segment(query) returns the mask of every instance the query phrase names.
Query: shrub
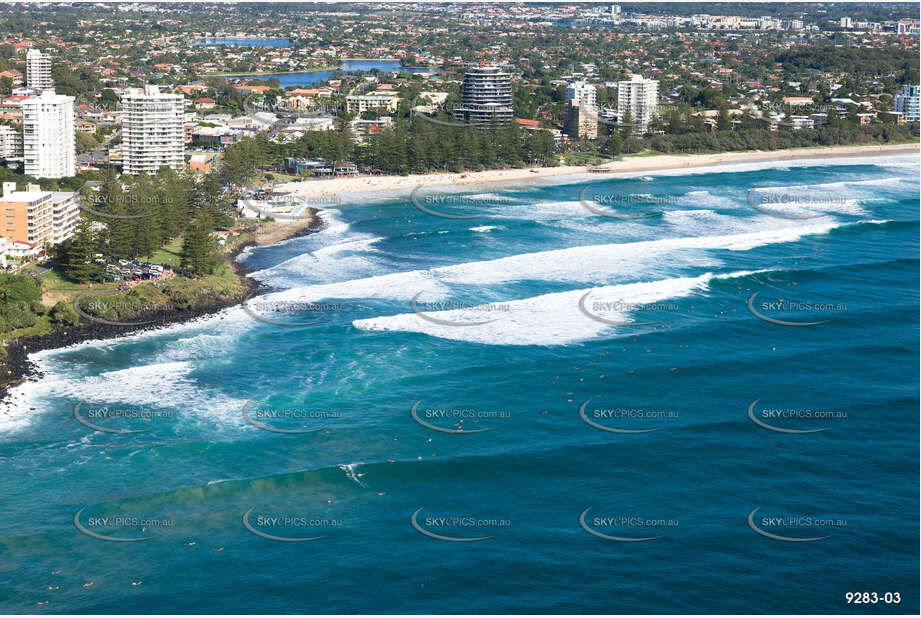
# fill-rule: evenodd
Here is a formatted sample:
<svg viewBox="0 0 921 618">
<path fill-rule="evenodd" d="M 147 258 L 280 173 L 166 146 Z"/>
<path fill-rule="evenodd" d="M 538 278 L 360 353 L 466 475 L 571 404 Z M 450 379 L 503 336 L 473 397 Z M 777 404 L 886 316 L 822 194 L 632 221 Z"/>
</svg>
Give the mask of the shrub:
<svg viewBox="0 0 921 618">
<path fill-rule="evenodd" d="M 52 307 L 50 314 L 52 321 L 59 323 L 64 323 L 72 325 L 76 325 L 79 321 L 79 315 L 71 302 L 61 300 Z"/>
</svg>

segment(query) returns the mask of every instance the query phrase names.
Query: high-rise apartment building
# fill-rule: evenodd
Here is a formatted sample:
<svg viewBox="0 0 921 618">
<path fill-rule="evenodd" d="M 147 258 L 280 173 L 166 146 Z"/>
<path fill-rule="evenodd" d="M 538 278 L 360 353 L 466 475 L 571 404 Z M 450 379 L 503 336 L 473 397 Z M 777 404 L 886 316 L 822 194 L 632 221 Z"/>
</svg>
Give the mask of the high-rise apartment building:
<svg viewBox="0 0 921 618">
<path fill-rule="evenodd" d="M 39 93 L 54 88 L 51 72 L 51 57 L 43 53 L 38 49 L 33 48 L 27 52 L 26 57 L 27 86 Z"/>
<path fill-rule="evenodd" d="M 573 100 L 577 100 L 580 106 L 596 106 L 596 87 L 584 80 L 569 82 L 565 91 L 565 100 L 567 103 Z"/>
<path fill-rule="evenodd" d="M 23 126 L 23 147 L 24 173 L 39 178 L 58 178 L 74 176 L 76 171 L 75 166 L 74 97 L 56 94 L 53 90 L 45 90 L 38 96 L 22 100 Z"/>
<path fill-rule="evenodd" d="M 921 95 L 919 95 L 919 85 L 903 85 L 894 98 L 893 111 L 901 113 L 905 122 L 919 122 L 919 102 L 921 102 Z"/>
<path fill-rule="evenodd" d="M 455 118 L 459 121 L 477 125 L 489 125 L 510 122 L 513 117 L 510 74 L 495 66 L 484 66 L 470 69 L 465 75 L 462 91 L 462 103 L 454 109 Z"/>
<path fill-rule="evenodd" d="M 157 86 L 148 85 L 141 89 L 130 89 L 122 96 L 123 172 L 130 174 L 146 173 L 154 176 L 162 166 L 180 170 L 184 165 L 183 136 L 184 105 L 182 96 L 177 94 L 161 93 Z"/>
<path fill-rule="evenodd" d="M 66 240 L 74 235 L 80 214 L 80 194 L 76 192 L 58 192 L 52 192 L 52 236 L 50 242 L 57 244 Z"/>
<path fill-rule="evenodd" d="M 634 124 L 634 131 L 640 133 L 645 132 L 650 122 L 657 116 L 658 98 L 658 81 L 645 79 L 638 75 L 633 75 L 630 80 L 618 82 L 618 120 L 623 123 L 628 110 Z"/>
<path fill-rule="evenodd" d="M 576 138 L 581 138 L 594 139 L 598 137 L 598 108 L 594 105 L 580 104 L 577 99 L 573 99 L 567 102 L 566 109 L 565 128 L 570 136 Z"/>
<path fill-rule="evenodd" d="M 0 125 L 0 159 L 7 161 L 14 160 L 21 160 L 23 153 L 23 145 L 22 132 L 8 125 Z"/>
</svg>

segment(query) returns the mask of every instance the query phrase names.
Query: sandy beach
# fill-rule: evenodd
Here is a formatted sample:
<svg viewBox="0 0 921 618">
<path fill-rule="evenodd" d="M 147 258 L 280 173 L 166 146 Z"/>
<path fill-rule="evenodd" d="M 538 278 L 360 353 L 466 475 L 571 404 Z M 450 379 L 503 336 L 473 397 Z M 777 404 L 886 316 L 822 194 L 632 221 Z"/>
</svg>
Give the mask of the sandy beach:
<svg viewBox="0 0 921 618">
<path fill-rule="evenodd" d="M 278 220 L 264 223 L 263 228 L 254 235 L 254 245 L 261 246 L 274 244 L 301 234 L 303 231 L 322 223 L 317 214 L 317 210 L 313 208 L 308 208 L 302 215 L 295 219 L 291 220 Z"/>
<path fill-rule="evenodd" d="M 372 192 L 408 192 L 420 185 L 461 185 L 512 182 L 586 173 L 593 170 L 604 170 L 608 173 L 655 171 L 766 161 L 791 160 L 889 155 L 919 153 L 919 144 L 898 144 L 824 147 L 766 151 L 733 152 L 709 154 L 634 156 L 599 166 L 567 166 L 515 169 L 460 173 L 437 173 L 401 176 L 365 176 L 293 182 L 276 186 L 276 191 L 292 192 L 301 197 L 330 199 L 339 198 L 346 202 L 345 194 Z"/>
</svg>

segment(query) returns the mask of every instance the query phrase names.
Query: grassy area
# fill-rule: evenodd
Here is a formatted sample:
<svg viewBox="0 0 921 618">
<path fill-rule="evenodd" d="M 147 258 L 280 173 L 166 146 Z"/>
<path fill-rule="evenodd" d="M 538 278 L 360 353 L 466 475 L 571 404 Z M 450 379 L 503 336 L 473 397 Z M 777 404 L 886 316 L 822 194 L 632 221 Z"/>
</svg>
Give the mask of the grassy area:
<svg viewBox="0 0 921 618">
<path fill-rule="evenodd" d="M 18 329 L 4 333 L 0 333 L 0 358 L 6 357 L 5 343 L 19 337 L 41 335 L 51 332 L 52 324 L 50 317 L 47 314 L 40 317 L 35 325 L 25 328 Z"/>
<path fill-rule="evenodd" d="M 173 240 L 153 254 L 148 261 L 152 263 L 175 268 L 179 267 L 181 259 L 181 254 L 183 239 L 181 236 Z"/>
<path fill-rule="evenodd" d="M 259 185 L 269 181 L 267 177 L 271 176 L 271 181 L 275 183 L 280 183 L 289 182 L 297 179 L 297 176 L 285 173 L 279 172 L 266 172 L 261 178 L 258 184 Z"/>
<path fill-rule="evenodd" d="M 588 153 L 574 152 L 564 154 L 564 160 L 566 165 L 573 166 L 598 165 L 612 161 L 612 158 L 593 153 Z"/>
</svg>

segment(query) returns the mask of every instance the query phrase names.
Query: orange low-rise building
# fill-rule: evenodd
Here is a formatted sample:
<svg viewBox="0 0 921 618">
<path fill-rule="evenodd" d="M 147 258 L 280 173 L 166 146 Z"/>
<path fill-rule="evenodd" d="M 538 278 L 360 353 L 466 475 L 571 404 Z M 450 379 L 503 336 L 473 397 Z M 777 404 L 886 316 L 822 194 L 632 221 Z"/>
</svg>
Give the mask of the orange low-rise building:
<svg viewBox="0 0 921 618">
<path fill-rule="evenodd" d="M 202 173 L 208 173 L 212 168 L 215 161 L 215 155 L 212 153 L 198 153 L 192 155 L 189 160 L 189 168 L 194 171 Z"/>
<path fill-rule="evenodd" d="M 47 242 L 53 242 L 53 193 L 42 190 L 36 185 L 27 185 L 26 191 L 17 191 L 15 182 L 3 182 L 3 194 L 0 198 L 0 215 L 2 219 L 0 226 L 0 235 L 11 241 L 42 246 Z"/>
</svg>

